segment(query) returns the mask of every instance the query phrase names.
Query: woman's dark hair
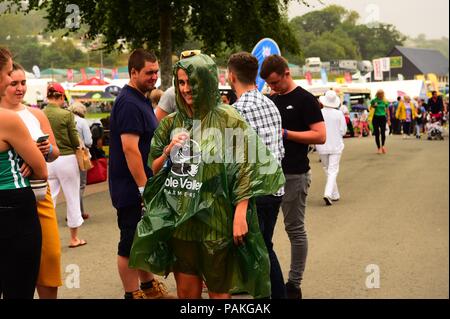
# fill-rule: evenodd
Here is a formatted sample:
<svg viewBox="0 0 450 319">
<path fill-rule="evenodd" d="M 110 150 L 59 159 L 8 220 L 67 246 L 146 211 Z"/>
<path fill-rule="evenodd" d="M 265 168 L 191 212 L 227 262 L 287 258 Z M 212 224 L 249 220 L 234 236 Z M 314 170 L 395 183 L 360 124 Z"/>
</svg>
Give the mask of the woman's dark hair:
<svg viewBox="0 0 450 319">
<path fill-rule="evenodd" d="M 19 70 L 24 72 L 25 74 L 25 70 L 22 65 L 18 64 L 20 63 L 13 62 L 13 71 L 15 71 Z"/>
<path fill-rule="evenodd" d="M 7 63 L 9 59 L 12 59 L 12 55 L 10 51 L 6 48 L 4 47 L 0 47 L 0 69 L 3 69 Z"/>
<path fill-rule="evenodd" d="M 50 83 L 47 88 L 47 98 L 50 99 L 58 99 L 64 96 L 64 90 L 60 84 L 56 83 Z"/>
</svg>

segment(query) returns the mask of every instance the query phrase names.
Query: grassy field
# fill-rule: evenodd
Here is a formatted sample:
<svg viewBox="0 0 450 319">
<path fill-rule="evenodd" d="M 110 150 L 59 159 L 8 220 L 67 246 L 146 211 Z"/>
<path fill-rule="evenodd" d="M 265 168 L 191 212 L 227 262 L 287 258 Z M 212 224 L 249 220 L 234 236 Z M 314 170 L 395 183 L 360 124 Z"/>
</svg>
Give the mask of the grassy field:
<svg viewBox="0 0 450 319">
<path fill-rule="evenodd" d="M 85 117 L 88 119 L 100 119 L 105 118 L 111 115 L 109 114 L 111 113 L 87 113 Z"/>
</svg>

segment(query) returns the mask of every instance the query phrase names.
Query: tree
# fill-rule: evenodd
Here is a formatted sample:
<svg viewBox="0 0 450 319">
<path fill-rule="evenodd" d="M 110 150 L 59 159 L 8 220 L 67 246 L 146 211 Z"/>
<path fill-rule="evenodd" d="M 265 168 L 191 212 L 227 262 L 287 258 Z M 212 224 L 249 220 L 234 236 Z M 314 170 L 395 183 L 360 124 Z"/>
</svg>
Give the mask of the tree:
<svg viewBox="0 0 450 319">
<path fill-rule="evenodd" d="M 323 9 L 318 11 L 313 11 L 301 16 L 293 18 L 290 23 L 296 25 L 297 29 L 300 28 L 307 32 L 311 32 L 317 36 L 335 29 L 340 25 L 345 18 L 348 13 L 346 9 L 340 6 L 334 5 L 330 5 Z"/>
<path fill-rule="evenodd" d="M 182 0 L 155 0 L 150 3 L 145 1 L 99 0 L 58 0 L 46 1 L 30 0 L 28 10 L 41 9 L 47 10 L 48 30 L 66 29 L 66 18 L 70 15 L 66 11 L 69 5 L 76 5 L 79 10 L 80 22 L 88 26 L 87 36 L 92 39 L 102 34 L 104 41 L 105 49 L 109 51 L 123 48 L 123 44 L 117 42 L 122 39 L 130 48 L 143 47 L 153 49 L 160 55 L 161 61 L 162 84 L 164 88 L 171 85 L 171 58 L 174 47 L 181 44 L 186 38 L 187 26 L 192 32 L 195 40 L 200 40 L 203 44 L 202 50 L 207 53 L 215 53 L 225 46 L 230 47 L 241 45 L 243 49 L 249 50 L 259 40 L 264 37 L 271 37 L 279 43 L 281 47 L 295 53 L 299 51 L 298 45 L 288 25 L 285 15 L 287 5 L 291 0 Z M 67 32 L 73 32 L 75 29 L 67 29 Z M 296 0 L 302 3 L 307 3 L 303 0 Z M 14 0 L 17 4 L 21 0 Z"/>
<path fill-rule="evenodd" d="M 386 56 L 396 45 L 402 45 L 406 38 L 406 37 L 399 32 L 393 25 L 380 23 L 378 27 L 373 27 L 371 28 L 365 25 L 358 25 L 347 30 L 348 34 L 357 42 L 363 59 L 370 60 L 377 58 Z"/>
<path fill-rule="evenodd" d="M 358 12 L 353 11 L 349 11 L 342 7 L 335 5 L 331 5 L 319 11 L 310 12 L 302 16 L 293 18 L 289 23 L 296 37 L 304 57 L 318 56 L 325 60 L 350 59 L 363 59 L 372 60 L 373 58 L 385 56 L 396 45 L 400 45 L 405 41 L 405 37 L 392 25 L 380 23 L 377 27 L 371 27 L 356 24 L 359 18 Z"/>
<path fill-rule="evenodd" d="M 420 48 L 435 49 L 440 51 L 444 56 L 448 58 L 449 56 L 449 38 L 447 37 L 443 37 L 439 39 L 427 39 L 425 35 L 424 34 L 420 34 L 415 38 L 411 38 L 406 40 L 406 45 L 411 47 Z"/>
</svg>

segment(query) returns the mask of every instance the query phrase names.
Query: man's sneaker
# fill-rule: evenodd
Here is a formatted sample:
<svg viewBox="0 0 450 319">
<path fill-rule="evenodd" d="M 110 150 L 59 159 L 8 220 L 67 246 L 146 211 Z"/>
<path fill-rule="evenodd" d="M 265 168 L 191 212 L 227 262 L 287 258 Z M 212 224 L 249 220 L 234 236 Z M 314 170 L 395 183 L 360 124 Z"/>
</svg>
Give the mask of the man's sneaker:
<svg viewBox="0 0 450 319">
<path fill-rule="evenodd" d="M 142 290 L 138 290 L 130 293 L 126 293 L 125 295 L 125 299 L 147 299 L 146 295 L 145 294 Z"/>
<path fill-rule="evenodd" d="M 297 288 L 291 282 L 287 282 L 285 286 L 286 287 L 287 299 L 302 299 L 302 294 L 301 287 Z"/>
<path fill-rule="evenodd" d="M 148 299 L 166 299 L 170 298 L 171 299 L 175 297 L 169 295 L 166 286 L 161 282 L 159 282 L 156 278 L 150 283 L 152 283 L 152 287 L 146 289 L 142 289 Z"/>
<path fill-rule="evenodd" d="M 323 198 L 327 206 L 331 206 L 333 204 L 331 199 L 329 197 L 325 196 Z"/>
</svg>

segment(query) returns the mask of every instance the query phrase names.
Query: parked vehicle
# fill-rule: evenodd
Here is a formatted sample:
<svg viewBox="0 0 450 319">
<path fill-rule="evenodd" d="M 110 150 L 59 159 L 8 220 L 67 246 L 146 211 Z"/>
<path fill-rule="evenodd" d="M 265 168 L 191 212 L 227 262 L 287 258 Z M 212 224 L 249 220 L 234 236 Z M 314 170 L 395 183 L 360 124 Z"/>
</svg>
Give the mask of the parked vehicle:
<svg viewBox="0 0 450 319">
<path fill-rule="evenodd" d="M 320 73 L 322 65 L 322 63 L 320 57 L 310 57 L 305 59 L 304 71 L 307 72 L 316 73 Z"/>
<path fill-rule="evenodd" d="M 359 71 L 361 71 L 362 74 L 365 74 L 373 71 L 373 67 L 372 62 L 367 60 L 362 60 L 364 61 L 359 61 L 357 67 Z"/>
</svg>

